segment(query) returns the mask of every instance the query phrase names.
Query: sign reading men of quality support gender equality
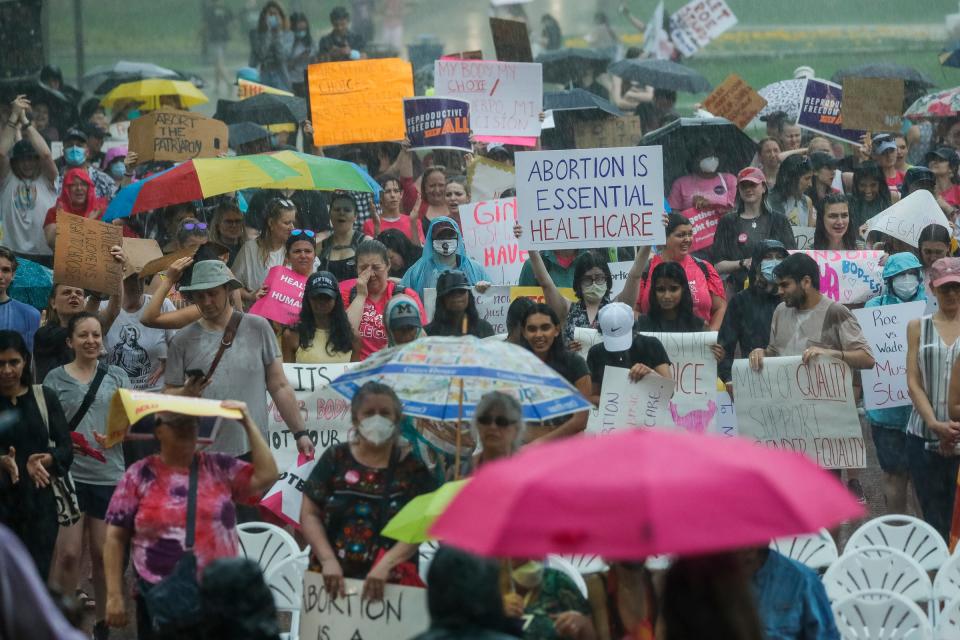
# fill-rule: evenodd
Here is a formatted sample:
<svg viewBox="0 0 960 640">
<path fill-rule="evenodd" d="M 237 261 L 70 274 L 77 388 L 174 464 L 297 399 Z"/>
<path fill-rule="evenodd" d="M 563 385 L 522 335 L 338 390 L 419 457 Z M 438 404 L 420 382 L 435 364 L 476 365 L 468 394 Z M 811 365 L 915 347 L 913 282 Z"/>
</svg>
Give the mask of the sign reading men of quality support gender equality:
<svg viewBox="0 0 960 640">
<path fill-rule="evenodd" d="M 511 285 L 519 281 L 519 276 L 524 262 L 528 259 L 527 251 L 520 248 L 512 229 L 517 219 L 516 208 L 516 198 L 503 199 L 468 203 L 459 207 L 461 226 L 465 248 L 469 257 L 477 261 L 485 268 L 493 284 Z"/>
<path fill-rule="evenodd" d="M 311 64 L 308 68 L 308 81 L 309 101 L 314 132 L 314 144 L 319 146 L 403 140 L 405 133 L 403 99 L 414 96 L 412 69 L 410 63 L 397 58 Z"/>
<path fill-rule="evenodd" d="M 841 115 L 841 106 L 843 94 L 841 86 L 831 82 L 810 78 L 806 83 L 796 124 L 801 127 L 841 141 L 854 144 L 860 146 L 862 138 L 866 132 L 859 130 L 849 130 L 844 127 Z"/>
<path fill-rule="evenodd" d="M 618 148 L 528 152 L 516 153 L 518 219 L 523 229 L 520 246 L 526 249 L 556 249 L 665 244 L 665 233 L 662 221 L 664 212 L 662 150 L 660 145 Z"/>
<path fill-rule="evenodd" d="M 306 277 L 282 265 L 278 265 L 271 268 L 262 286 L 266 291 L 266 295 L 258 299 L 250 308 L 249 312 L 279 323 L 284 325 L 291 326 L 299 322 L 305 287 Z"/>
<path fill-rule="evenodd" d="M 805 253 L 815 260 L 820 268 L 820 282 L 819 291 L 829 299 L 845 304 L 856 304 L 863 303 L 879 294 L 882 287 L 882 267 L 879 262 L 885 254 L 881 251 L 855 250 L 844 251 L 824 250 L 807 250 L 803 251 L 790 251 L 790 253 Z"/>
<path fill-rule="evenodd" d="M 764 446 L 804 453 L 825 468 L 862 468 L 866 466 L 865 448 L 853 392 L 851 370 L 844 362 L 828 357 L 815 357 L 805 366 L 799 356 L 764 358 L 760 372 L 753 371 L 747 359 L 735 359 L 732 371 L 735 406 L 739 435 L 753 438 Z"/>
<path fill-rule="evenodd" d="M 363 580 L 348 578 L 344 580 L 346 595 L 334 598 L 325 590 L 323 576 L 320 572 L 308 571 L 304 574 L 302 605 L 300 616 L 300 638 L 312 640 L 366 640 L 409 639 L 427 630 L 429 626 L 429 616 L 427 606 L 427 589 L 389 584 L 384 585 L 383 599 L 375 600 L 362 598 Z"/>
<path fill-rule="evenodd" d="M 604 372 L 599 407 L 590 411 L 586 432 L 601 435 L 624 429 L 662 427 L 667 426 L 661 418 L 668 411 L 667 406 L 673 392 L 674 382 L 655 374 L 649 374 L 636 382 L 629 380 L 628 369 L 618 367 L 606 366 Z"/>
<path fill-rule="evenodd" d="M 410 141 L 410 149 L 450 149 L 472 151 L 472 146 L 469 139 L 470 134 L 469 103 L 463 100 L 444 98 L 426 98 L 421 97 L 404 99 L 404 113 L 407 137 Z"/>
<path fill-rule="evenodd" d="M 875 358 L 875 366 L 862 372 L 864 406 L 868 409 L 882 409 L 912 405 L 907 389 L 906 328 L 909 321 L 923 316 L 926 305 L 925 301 L 912 302 L 856 309 L 852 311 L 859 324 Z"/>
<path fill-rule="evenodd" d="M 128 133 L 128 150 L 137 154 L 138 163 L 150 161 L 172 161 L 177 162 L 198 158 L 212 158 L 228 151 L 228 127 L 224 122 L 189 112 L 170 109 L 159 109 L 132 121 Z"/>
<path fill-rule="evenodd" d="M 692 0 L 669 17 L 670 37 L 676 49 L 683 55 L 689 57 L 726 31 L 737 24 L 737 19 L 724 0 Z"/>
<path fill-rule="evenodd" d="M 114 259 L 110 253 L 110 247 L 122 245 L 122 231 L 121 227 L 61 211 L 57 212 L 56 220 L 57 226 L 54 259 L 54 281 L 60 284 L 64 284 L 108 295 L 120 293 L 123 271 L 122 265 Z"/>
</svg>

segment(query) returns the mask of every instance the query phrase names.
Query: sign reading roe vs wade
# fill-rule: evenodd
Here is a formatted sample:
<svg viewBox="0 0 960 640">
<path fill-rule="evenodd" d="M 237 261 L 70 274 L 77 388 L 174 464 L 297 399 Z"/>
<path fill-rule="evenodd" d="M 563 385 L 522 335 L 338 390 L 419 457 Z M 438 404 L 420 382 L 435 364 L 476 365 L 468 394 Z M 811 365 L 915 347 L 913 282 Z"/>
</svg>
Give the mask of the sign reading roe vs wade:
<svg viewBox="0 0 960 640">
<path fill-rule="evenodd" d="M 664 209 L 662 151 L 660 145 L 618 148 L 527 152 L 516 153 L 516 180 L 518 219 L 524 231 L 519 244 L 525 249 L 585 248 L 665 244 L 663 220 Z"/>
</svg>

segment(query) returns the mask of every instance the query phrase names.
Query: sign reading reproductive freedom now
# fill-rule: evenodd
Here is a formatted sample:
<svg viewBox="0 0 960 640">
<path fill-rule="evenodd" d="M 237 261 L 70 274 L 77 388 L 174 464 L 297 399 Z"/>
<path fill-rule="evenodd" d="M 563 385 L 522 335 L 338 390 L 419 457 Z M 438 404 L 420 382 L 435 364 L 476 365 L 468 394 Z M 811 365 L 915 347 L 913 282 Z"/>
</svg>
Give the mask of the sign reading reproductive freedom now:
<svg viewBox="0 0 960 640">
<path fill-rule="evenodd" d="M 665 244 L 663 220 L 664 209 L 662 151 L 660 145 L 618 148 L 527 152 L 516 153 L 516 181 L 518 218 L 523 230 L 519 245 L 524 249 L 584 248 Z"/>
</svg>

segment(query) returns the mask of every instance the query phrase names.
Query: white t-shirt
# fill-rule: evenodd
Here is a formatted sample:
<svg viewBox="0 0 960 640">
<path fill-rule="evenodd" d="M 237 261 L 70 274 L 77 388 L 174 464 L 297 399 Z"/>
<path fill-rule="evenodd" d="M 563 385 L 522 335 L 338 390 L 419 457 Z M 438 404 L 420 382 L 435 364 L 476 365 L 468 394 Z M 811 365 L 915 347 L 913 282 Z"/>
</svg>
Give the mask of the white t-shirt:
<svg viewBox="0 0 960 640">
<path fill-rule="evenodd" d="M 46 241 L 43 230 L 43 222 L 47 212 L 56 202 L 57 195 L 51 183 L 42 176 L 35 180 L 21 180 L 10 170 L 7 175 L 0 183 L 0 220 L 3 224 L 0 228 L 0 245 L 8 248 L 17 253 L 31 255 L 52 255 L 52 251 Z"/>
<path fill-rule="evenodd" d="M 132 388 L 147 391 L 160 391 L 165 383 L 162 375 L 154 384 L 147 384 L 161 366 L 161 361 L 166 360 L 168 344 L 175 334 L 175 330 L 167 330 L 147 328 L 140 321 L 144 308 L 151 299 L 151 295 L 144 295 L 144 305 L 134 313 L 121 309 L 105 338 L 106 356 L 107 363 L 123 369 L 129 378 Z M 175 311 L 175 307 L 171 301 L 165 299 L 162 306 L 163 313 Z M 106 303 L 100 306 L 102 310 Z"/>
</svg>

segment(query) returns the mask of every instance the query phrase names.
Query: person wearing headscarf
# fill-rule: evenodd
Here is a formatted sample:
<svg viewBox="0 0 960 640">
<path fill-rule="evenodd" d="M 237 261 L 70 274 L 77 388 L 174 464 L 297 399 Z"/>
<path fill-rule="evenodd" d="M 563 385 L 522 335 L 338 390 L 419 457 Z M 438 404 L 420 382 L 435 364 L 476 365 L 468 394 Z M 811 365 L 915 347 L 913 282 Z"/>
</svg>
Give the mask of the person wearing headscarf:
<svg viewBox="0 0 960 640">
<path fill-rule="evenodd" d="M 434 288 L 441 273 L 450 270 L 460 270 L 465 274 L 470 284 L 476 287 L 478 292 L 483 293 L 490 285 L 490 279 L 483 266 L 467 256 L 460 228 L 455 221 L 450 218 L 441 216 L 436 218 L 431 222 L 426 235 L 428 241 L 424 246 L 421 258 L 409 267 L 400 284 L 413 289 L 422 300 L 425 288 Z"/>
<path fill-rule="evenodd" d="M 44 222 L 44 233 L 48 243 L 53 248 L 56 239 L 57 217 L 58 210 L 85 218 L 100 219 L 107 206 L 107 202 L 96 196 L 94 183 L 85 169 L 81 168 L 72 168 L 67 170 L 63 178 L 61 191 L 55 203 L 47 212 Z"/>
</svg>

